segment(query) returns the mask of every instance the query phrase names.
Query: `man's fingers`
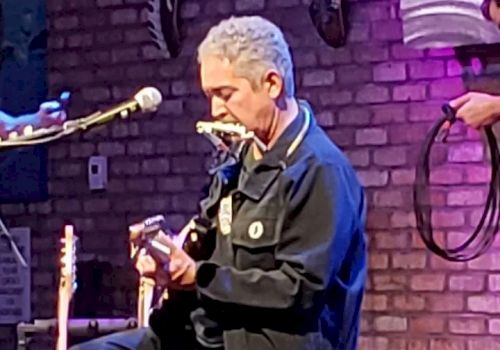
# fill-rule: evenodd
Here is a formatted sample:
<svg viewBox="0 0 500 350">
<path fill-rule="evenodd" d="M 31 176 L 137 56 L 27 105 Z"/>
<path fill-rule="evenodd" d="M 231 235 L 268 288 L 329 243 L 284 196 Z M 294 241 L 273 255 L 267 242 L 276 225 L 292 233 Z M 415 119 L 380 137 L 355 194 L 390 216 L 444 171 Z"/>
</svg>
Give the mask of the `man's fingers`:
<svg viewBox="0 0 500 350">
<path fill-rule="evenodd" d="M 466 102 L 467 103 L 471 98 L 470 92 L 466 94 L 461 96 L 450 101 L 449 104 L 452 108 L 456 110 L 463 106 Z"/>
<path fill-rule="evenodd" d="M 176 281 L 185 274 L 185 273 L 190 265 L 184 262 L 175 264 L 173 264 L 172 265 L 172 261 L 170 265 L 171 279 L 172 281 Z"/>
</svg>

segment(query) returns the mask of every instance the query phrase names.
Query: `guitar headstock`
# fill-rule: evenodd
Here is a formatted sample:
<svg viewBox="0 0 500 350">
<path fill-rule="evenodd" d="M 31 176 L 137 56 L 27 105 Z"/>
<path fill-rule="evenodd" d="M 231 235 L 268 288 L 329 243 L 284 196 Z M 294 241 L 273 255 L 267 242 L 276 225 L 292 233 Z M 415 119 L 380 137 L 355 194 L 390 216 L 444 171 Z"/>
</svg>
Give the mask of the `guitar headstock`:
<svg viewBox="0 0 500 350">
<path fill-rule="evenodd" d="M 60 269 L 61 286 L 66 294 L 70 296 L 75 292 L 77 287 L 76 278 L 76 245 L 78 241 L 78 237 L 74 234 L 74 227 L 71 225 L 64 225 L 64 234 L 61 240 L 62 245 L 61 250 L 61 271 Z"/>
</svg>

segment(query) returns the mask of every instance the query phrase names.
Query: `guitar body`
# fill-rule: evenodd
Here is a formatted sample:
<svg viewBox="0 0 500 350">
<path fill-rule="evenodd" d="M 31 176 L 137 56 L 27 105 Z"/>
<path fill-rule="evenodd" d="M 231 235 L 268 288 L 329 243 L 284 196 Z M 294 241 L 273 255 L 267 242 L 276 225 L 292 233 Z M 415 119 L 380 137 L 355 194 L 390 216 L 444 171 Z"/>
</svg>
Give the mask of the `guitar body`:
<svg viewBox="0 0 500 350">
<path fill-rule="evenodd" d="M 64 229 L 64 236 L 61 240 L 63 244 L 61 251 L 62 259 L 61 257 L 60 278 L 58 293 L 57 314 L 57 333 L 56 350 L 67 350 L 68 342 L 67 336 L 68 334 L 68 330 L 69 308 L 72 297 L 76 289 L 76 244 L 77 238 L 74 234 L 73 226 L 66 225 Z"/>
</svg>

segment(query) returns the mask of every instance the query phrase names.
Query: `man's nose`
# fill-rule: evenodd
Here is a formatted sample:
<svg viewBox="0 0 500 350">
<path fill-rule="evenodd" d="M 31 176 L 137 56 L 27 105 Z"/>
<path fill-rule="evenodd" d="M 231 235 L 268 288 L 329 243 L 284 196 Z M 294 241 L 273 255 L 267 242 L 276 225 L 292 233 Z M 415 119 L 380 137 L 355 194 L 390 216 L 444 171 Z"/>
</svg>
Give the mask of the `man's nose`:
<svg viewBox="0 0 500 350">
<path fill-rule="evenodd" d="M 214 95 L 211 99 L 211 117 L 217 120 L 223 119 L 227 113 L 224 103 L 221 99 Z"/>
</svg>

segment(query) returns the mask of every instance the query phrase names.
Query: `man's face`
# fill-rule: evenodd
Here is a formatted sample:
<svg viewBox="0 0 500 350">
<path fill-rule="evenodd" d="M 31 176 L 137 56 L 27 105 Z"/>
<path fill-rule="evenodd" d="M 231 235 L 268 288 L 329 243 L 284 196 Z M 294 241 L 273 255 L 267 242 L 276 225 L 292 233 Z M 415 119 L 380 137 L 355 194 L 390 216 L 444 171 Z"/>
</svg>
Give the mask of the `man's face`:
<svg viewBox="0 0 500 350">
<path fill-rule="evenodd" d="M 209 55 L 201 59 L 200 71 L 202 88 L 209 100 L 211 108 L 211 114 L 214 119 L 225 122 L 238 122 L 245 126 L 248 130 L 253 131 L 258 135 L 266 135 L 268 129 L 274 112 L 274 101 L 268 87 L 268 84 L 263 84 L 263 86 L 256 89 L 252 88 L 251 84 L 247 79 L 236 76 L 233 65 L 227 60 L 214 56 Z"/>
</svg>

